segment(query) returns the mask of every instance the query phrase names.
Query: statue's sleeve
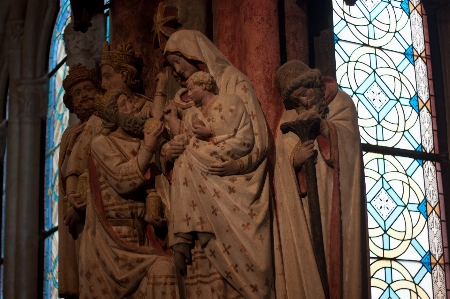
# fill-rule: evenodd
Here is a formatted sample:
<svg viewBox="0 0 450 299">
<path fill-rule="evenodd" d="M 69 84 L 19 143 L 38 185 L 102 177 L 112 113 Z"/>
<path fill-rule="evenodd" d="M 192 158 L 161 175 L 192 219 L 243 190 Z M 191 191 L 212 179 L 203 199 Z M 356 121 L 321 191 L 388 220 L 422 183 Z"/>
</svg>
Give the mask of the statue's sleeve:
<svg viewBox="0 0 450 299">
<path fill-rule="evenodd" d="M 250 153 L 239 159 L 241 166 L 241 173 L 247 173 L 256 169 L 263 160 L 267 157 L 268 149 L 268 129 L 264 115 L 254 92 L 253 88 L 249 82 L 243 80 L 236 84 L 235 94 L 241 98 L 249 116 L 252 125 L 254 138 L 254 146 Z"/>
<path fill-rule="evenodd" d="M 229 105 L 221 112 L 219 117 L 217 117 L 218 121 L 212 123 L 211 126 L 213 130 L 213 137 L 210 138 L 210 142 L 214 144 L 222 153 L 227 153 L 231 158 L 236 159 L 240 158 L 248 154 L 255 145 L 255 138 L 251 119 L 244 106 L 244 105 L 239 97 L 233 98 L 225 98 Z"/>
<path fill-rule="evenodd" d="M 119 148 L 107 137 L 100 135 L 92 142 L 92 154 L 99 173 L 105 178 L 106 182 L 120 194 L 124 194 L 132 192 L 141 186 L 150 176 L 143 176 L 148 172 L 151 158 L 153 153 L 142 147 L 139 150 L 137 155 L 131 159 L 128 160 L 121 152 Z"/>
<path fill-rule="evenodd" d="M 66 170 L 66 177 L 72 175 L 80 176 L 82 174 L 88 169 L 89 165 L 89 157 L 91 150 L 91 145 L 92 141 L 101 129 L 101 119 L 93 115 L 85 124 L 83 131 L 79 135 L 76 141 L 72 146 L 70 155 L 68 159 Z"/>
</svg>

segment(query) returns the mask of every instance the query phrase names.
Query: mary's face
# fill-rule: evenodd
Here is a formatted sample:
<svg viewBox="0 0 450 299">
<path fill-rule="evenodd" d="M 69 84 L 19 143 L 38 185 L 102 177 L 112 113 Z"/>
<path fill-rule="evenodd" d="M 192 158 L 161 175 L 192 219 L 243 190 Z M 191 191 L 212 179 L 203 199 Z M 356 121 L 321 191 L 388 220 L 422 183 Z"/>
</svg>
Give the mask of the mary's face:
<svg viewBox="0 0 450 299">
<path fill-rule="evenodd" d="M 197 67 L 189 63 L 184 57 L 174 54 L 169 54 L 166 58 L 166 59 L 170 64 L 178 75 L 186 80 L 194 73 L 198 71 Z"/>
</svg>

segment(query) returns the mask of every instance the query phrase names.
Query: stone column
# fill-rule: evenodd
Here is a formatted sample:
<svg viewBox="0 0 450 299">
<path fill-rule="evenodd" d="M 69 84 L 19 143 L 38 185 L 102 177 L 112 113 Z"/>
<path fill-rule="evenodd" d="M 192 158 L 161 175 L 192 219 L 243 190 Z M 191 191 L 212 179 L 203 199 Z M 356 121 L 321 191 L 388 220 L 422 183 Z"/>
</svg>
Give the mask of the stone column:
<svg viewBox="0 0 450 299">
<path fill-rule="evenodd" d="M 8 22 L 7 29 L 7 33 L 9 45 L 8 51 L 9 71 L 9 116 L 7 134 L 7 163 L 5 211 L 5 230 L 4 289 L 4 298 L 15 298 L 16 258 L 17 247 L 16 246 L 17 227 L 18 191 L 19 173 L 18 169 L 19 153 L 19 107 L 18 94 L 16 90 L 17 85 L 20 78 L 21 52 L 21 43 L 23 32 L 23 20 L 14 20 Z"/>
<path fill-rule="evenodd" d="M 272 133 L 275 133 L 281 115 L 283 111 L 283 107 L 279 93 L 275 85 L 274 79 L 274 75 L 280 64 L 280 51 L 278 17 L 278 8 L 276 0 L 249 0 L 245 1 L 235 0 L 229 1 L 217 1 L 215 5 L 216 11 L 217 45 L 232 63 L 236 67 L 242 71 L 248 76 L 252 83 L 259 100 Z"/>
<path fill-rule="evenodd" d="M 20 157 L 18 170 L 20 177 L 20 185 L 18 189 L 17 199 L 16 256 L 15 298 L 31 298 L 37 295 L 38 288 L 37 283 L 39 275 L 36 270 L 38 270 L 38 266 L 39 216 L 39 201 L 44 199 L 39 197 L 40 181 L 41 170 L 40 165 L 41 156 L 40 149 L 40 102 L 47 98 L 48 89 L 46 77 L 41 79 L 22 80 L 17 86 L 19 106 L 19 125 L 20 123 L 19 148 L 18 153 Z"/>
<path fill-rule="evenodd" d="M 284 21 L 283 19 L 284 31 L 282 27 L 280 32 L 284 32 L 284 36 L 280 36 L 281 42 L 285 41 L 286 54 L 285 61 L 281 61 L 282 64 L 287 61 L 294 60 L 299 60 L 306 64 L 310 63 L 309 62 L 308 28 L 308 19 L 306 5 L 306 1 L 286 0 L 284 2 Z M 280 26 L 282 25 L 280 19 Z"/>
</svg>

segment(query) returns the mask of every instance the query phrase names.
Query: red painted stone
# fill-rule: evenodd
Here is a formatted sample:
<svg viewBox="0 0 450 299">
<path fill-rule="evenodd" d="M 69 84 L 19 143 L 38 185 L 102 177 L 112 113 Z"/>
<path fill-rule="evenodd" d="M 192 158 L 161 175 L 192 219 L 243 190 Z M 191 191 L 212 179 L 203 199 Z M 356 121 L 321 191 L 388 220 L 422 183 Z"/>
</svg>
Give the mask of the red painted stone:
<svg viewBox="0 0 450 299">
<path fill-rule="evenodd" d="M 275 85 L 274 78 L 275 73 L 280 65 L 279 33 L 277 4 L 277 0 L 250 0 L 246 1 L 234 0 L 229 1 L 216 1 L 217 46 L 225 54 L 232 64 L 248 76 L 252 83 L 259 100 L 272 133 L 275 134 L 279 120 L 283 111 L 283 107 L 279 93 Z"/>
</svg>

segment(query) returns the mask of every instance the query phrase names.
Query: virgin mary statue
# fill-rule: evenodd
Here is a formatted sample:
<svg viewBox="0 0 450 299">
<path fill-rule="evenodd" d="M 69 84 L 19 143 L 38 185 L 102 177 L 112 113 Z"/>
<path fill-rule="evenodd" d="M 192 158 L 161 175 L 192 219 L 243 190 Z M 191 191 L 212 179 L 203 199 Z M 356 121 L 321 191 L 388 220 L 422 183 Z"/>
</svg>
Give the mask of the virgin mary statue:
<svg viewBox="0 0 450 299">
<path fill-rule="evenodd" d="M 270 225 L 270 210 L 269 179 L 267 169 L 268 143 L 268 130 L 263 113 L 250 81 L 243 73 L 236 69 L 211 41 L 198 31 L 181 30 L 174 33 L 169 39 L 165 48 L 164 55 L 178 75 L 181 83 L 198 70 L 209 72 L 216 81 L 219 95 L 232 94 L 240 97 L 250 117 L 254 138 L 248 142 L 249 150 L 247 155 L 239 158 L 229 156 L 206 167 L 187 159 L 189 152 L 195 150 L 195 142 L 186 142 L 186 150 L 176 159 L 166 156 L 166 163 L 173 159 L 173 180 L 171 194 L 171 207 L 182 201 L 191 203 L 192 214 L 186 213 L 182 215 L 172 212 L 169 230 L 172 232 L 171 246 L 174 251 L 176 264 L 180 269 L 184 269 L 186 294 L 199 298 L 273 298 L 272 251 L 272 239 Z M 213 103 L 211 107 L 219 111 L 233 111 L 233 103 Z M 208 119 L 205 111 L 194 107 L 188 109 L 198 109 L 198 114 Z M 218 143 L 219 148 L 227 145 Z M 173 188 L 178 183 L 179 188 Z M 187 268 L 182 264 L 187 263 Z"/>
</svg>

